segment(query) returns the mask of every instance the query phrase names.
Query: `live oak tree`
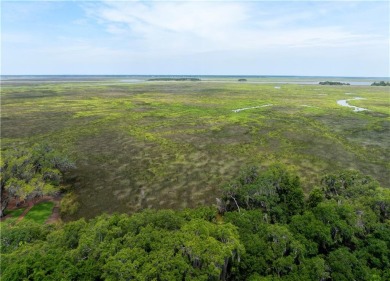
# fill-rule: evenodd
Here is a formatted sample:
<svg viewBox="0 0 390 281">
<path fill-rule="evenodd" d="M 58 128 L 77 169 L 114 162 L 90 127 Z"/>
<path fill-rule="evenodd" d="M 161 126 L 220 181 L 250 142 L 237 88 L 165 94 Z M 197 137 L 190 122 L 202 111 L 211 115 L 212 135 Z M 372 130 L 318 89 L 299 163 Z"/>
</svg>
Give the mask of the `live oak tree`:
<svg viewBox="0 0 390 281">
<path fill-rule="evenodd" d="M 81 220 L 48 230 L 49 226 L 38 226 L 19 224 L 4 231 L 1 241 L 2 262 L 1 267 L 4 280 L 41 280 L 47 278 L 46 280 L 199 280 L 228 280 L 232 264 L 237 262 L 244 252 L 236 227 L 229 223 L 215 223 L 200 217 L 198 212 L 176 212 L 168 210 L 156 211 L 146 211 L 130 216 L 126 215 L 100 216 L 88 222 Z"/>
<path fill-rule="evenodd" d="M 223 196 L 221 200 L 219 209 L 231 211 L 236 210 L 240 211 L 240 207 L 248 210 L 255 209 L 259 209 L 263 210 L 267 218 L 273 222 L 285 222 L 289 220 L 292 215 L 299 213 L 304 209 L 304 194 L 298 177 L 291 172 L 284 166 L 277 163 L 269 167 L 267 170 L 260 172 L 257 167 L 249 167 L 240 174 L 239 178 L 226 185 L 222 190 Z"/>
<path fill-rule="evenodd" d="M 1 176 L 0 180 L 1 196 L 0 217 L 4 216 L 4 212 L 8 205 L 10 199 L 14 198 L 19 202 L 33 199 L 45 195 L 54 193 L 58 191 L 58 187 L 62 180 L 64 173 L 75 167 L 74 163 L 64 156 L 55 151 L 45 143 L 40 145 L 35 145 L 31 148 L 13 148 L 2 151 L 1 156 L 1 164 L 0 168 Z"/>
</svg>

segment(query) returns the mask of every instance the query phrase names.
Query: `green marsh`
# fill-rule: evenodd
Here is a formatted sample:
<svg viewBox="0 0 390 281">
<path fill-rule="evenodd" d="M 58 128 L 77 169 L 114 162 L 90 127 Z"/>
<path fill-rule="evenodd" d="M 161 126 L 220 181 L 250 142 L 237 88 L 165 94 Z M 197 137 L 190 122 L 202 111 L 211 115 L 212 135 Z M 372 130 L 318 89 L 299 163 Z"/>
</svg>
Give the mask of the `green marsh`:
<svg viewBox="0 0 390 281">
<path fill-rule="evenodd" d="M 275 162 L 281 162 L 294 167 L 302 179 L 305 190 L 310 191 L 322 175 L 342 169 L 352 168 L 374 177 L 385 187 L 390 187 L 389 163 L 390 153 L 388 139 L 390 130 L 389 113 L 390 103 L 388 89 L 383 87 L 357 86 L 336 86 L 207 82 L 150 82 L 126 84 L 122 83 L 59 83 L 11 84 L 2 84 L 1 127 L 3 149 L 14 145 L 27 146 L 34 143 L 46 141 L 75 160 L 78 168 L 74 173 L 68 176 L 80 205 L 79 211 L 67 220 L 82 217 L 90 218 L 105 212 L 132 212 L 146 208 L 170 208 L 179 209 L 214 204 L 221 185 L 235 176 L 243 167 L 253 164 L 265 166 Z M 352 105 L 369 110 L 355 113 L 351 108 L 339 106 L 336 101 L 360 97 L 365 99 L 348 101 Z M 238 112 L 232 110 L 256 107 Z"/>
</svg>

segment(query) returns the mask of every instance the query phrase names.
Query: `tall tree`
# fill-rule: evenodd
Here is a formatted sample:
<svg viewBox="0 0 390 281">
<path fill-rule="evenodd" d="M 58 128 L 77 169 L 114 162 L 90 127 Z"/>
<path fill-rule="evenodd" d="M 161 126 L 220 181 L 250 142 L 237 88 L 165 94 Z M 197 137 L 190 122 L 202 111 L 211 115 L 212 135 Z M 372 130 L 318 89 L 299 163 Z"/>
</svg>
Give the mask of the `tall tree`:
<svg viewBox="0 0 390 281">
<path fill-rule="evenodd" d="M 260 209 L 264 211 L 272 222 L 286 222 L 294 215 L 302 212 L 304 208 L 304 194 L 298 177 L 292 173 L 284 166 L 279 164 L 269 166 L 267 170 L 260 173 L 256 167 L 251 167 L 243 171 L 237 179 L 223 188 L 223 197 L 220 201 L 224 205 L 218 209 L 227 211 L 236 210 L 240 211 L 243 208 L 248 210 L 255 209 Z"/>
</svg>

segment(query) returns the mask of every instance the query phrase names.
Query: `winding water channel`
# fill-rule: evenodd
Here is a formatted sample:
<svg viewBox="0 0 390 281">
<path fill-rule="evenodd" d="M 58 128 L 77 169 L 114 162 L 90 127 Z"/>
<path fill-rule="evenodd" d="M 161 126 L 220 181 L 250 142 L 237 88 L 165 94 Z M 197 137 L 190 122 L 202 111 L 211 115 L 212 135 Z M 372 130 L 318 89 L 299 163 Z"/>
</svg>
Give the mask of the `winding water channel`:
<svg viewBox="0 0 390 281">
<path fill-rule="evenodd" d="M 338 104 L 342 106 L 349 107 L 354 109 L 354 112 L 357 112 L 369 110 L 365 108 L 362 108 L 348 104 L 348 101 L 355 100 L 360 100 L 365 99 L 360 97 L 356 97 L 352 99 L 340 100 L 338 100 L 337 103 Z"/>
</svg>

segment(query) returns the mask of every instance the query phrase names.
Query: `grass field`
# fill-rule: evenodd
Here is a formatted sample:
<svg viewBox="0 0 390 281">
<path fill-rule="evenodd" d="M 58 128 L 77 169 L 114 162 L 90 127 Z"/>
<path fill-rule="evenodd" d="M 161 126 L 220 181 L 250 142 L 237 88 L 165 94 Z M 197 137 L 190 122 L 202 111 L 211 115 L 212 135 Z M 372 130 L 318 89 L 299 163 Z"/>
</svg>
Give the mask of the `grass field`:
<svg viewBox="0 0 390 281">
<path fill-rule="evenodd" d="M 52 213 L 52 210 L 54 206 L 54 202 L 45 202 L 34 205 L 29 212 L 25 215 L 24 220 L 30 220 L 40 224 L 44 223 L 49 217 Z"/>
<path fill-rule="evenodd" d="M 40 203 L 33 206 L 24 217 L 23 220 L 27 220 L 42 224 L 47 220 L 52 213 L 52 210 L 54 206 L 54 203 L 50 202 L 42 202 L 44 203 Z M 18 217 L 22 214 L 25 209 L 26 208 L 21 208 L 13 210 L 7 211 L 6 210 L 6 214 L 8 214 L 11 216 L 5 220 L 6 221 L 1 222 L 1 226 L 12 225 L 14 225 L 17 221 Z"/>
<path fill-rule="evenodd" d="M 302 178 L 306 191 L 310 191 L 322 175 L 336 170 L 354 168 L 374 177 L 385 187 L 390 187 L 389 165 L 390 153 L 388 139 L 390 130 L 389 113 L 390 104 L 388 88 L 364 86 L 325 86 L 313 85 L 232 83 L 216 82 L 154 82 L 126 84 L 122 83 L 57 83 L 14 84 L 9 83 L 2 86 L 2 101 L 1 128 L 3 148 L 14 145 L 27 145 L 44 141 L 49 142 L 53 147 L 70 155 L 76 162 L 78 169 L 71 177 L 75 178 L 74 189 L 80 204 L 79 211 L 69 219 L 94 216 L 103 212 L 131 212 L 145 208 L 182 208 L 215 203 L 219 187 L 237 174 L 240 169 L 251 164 L 266 166 L 274 162 L 281 162 L 293 167 Z M 337 100 L 361 97 L 365 99 L 350 101 L 352 105 L 369 109 L 369 111 L 355 112 L 350 108 L 339 106 Z M 232 110 L 249 107 L 258 107 L 237 112 Z"/>
</svg>

